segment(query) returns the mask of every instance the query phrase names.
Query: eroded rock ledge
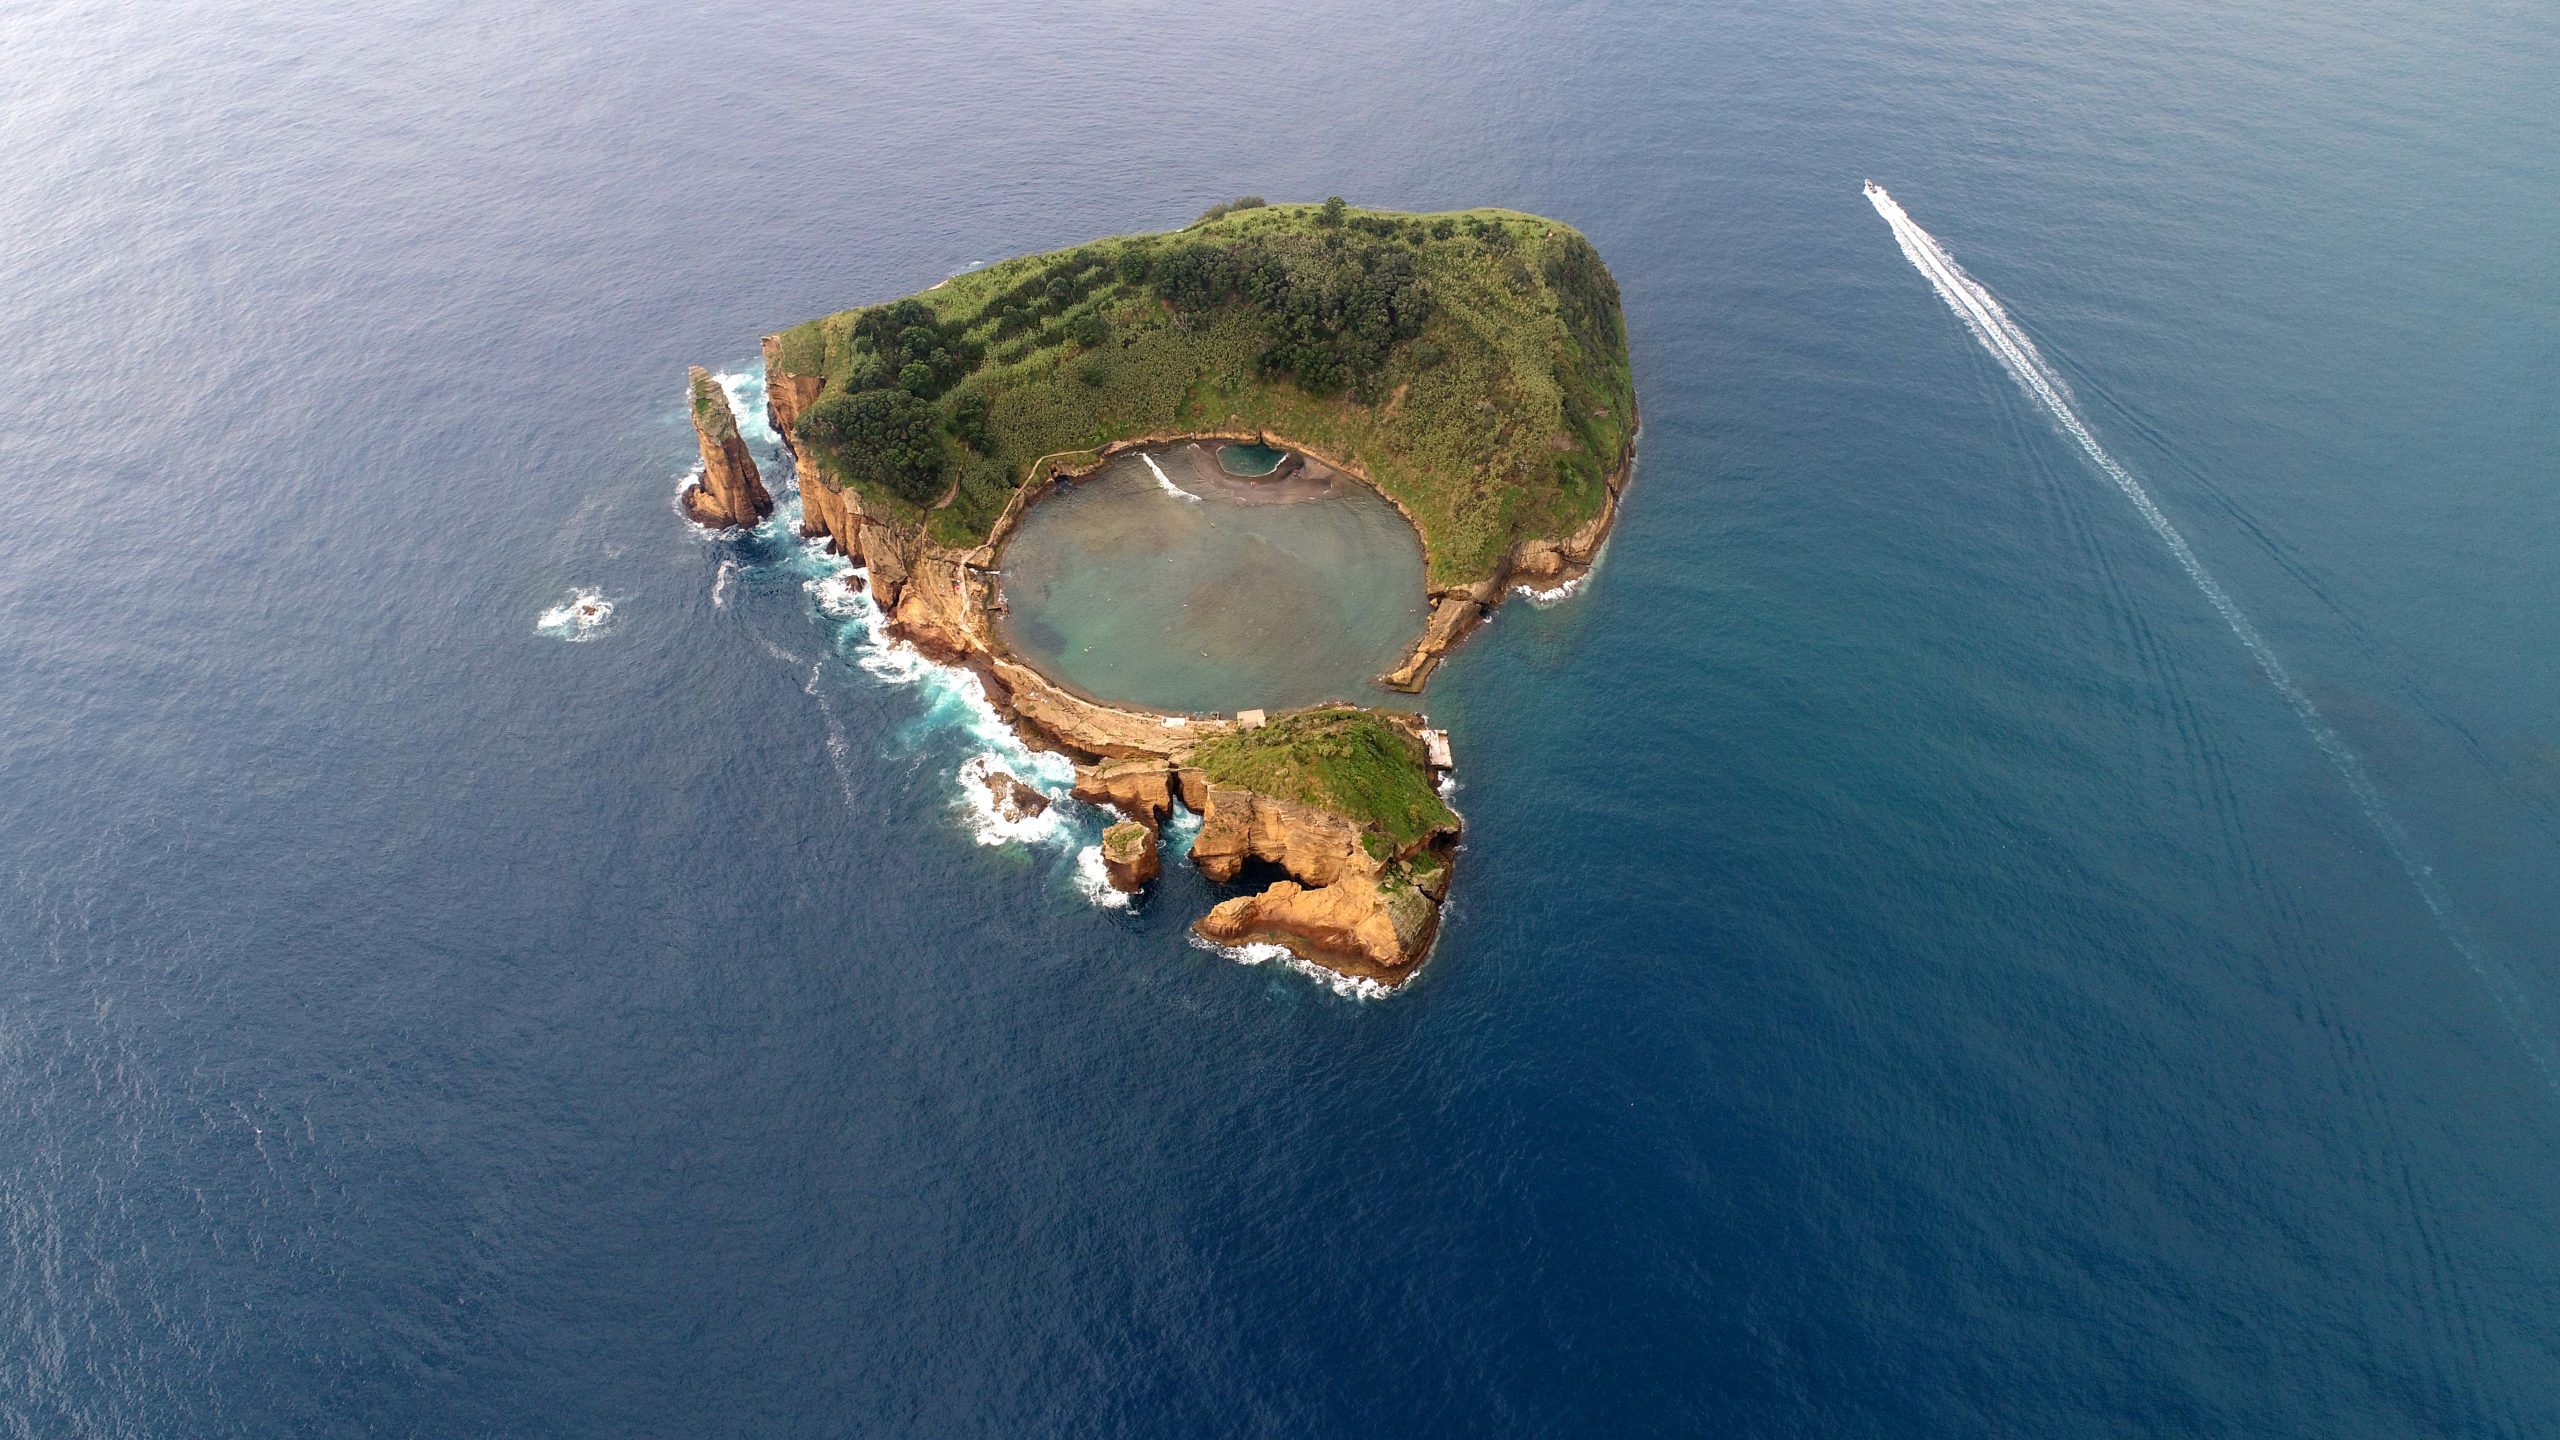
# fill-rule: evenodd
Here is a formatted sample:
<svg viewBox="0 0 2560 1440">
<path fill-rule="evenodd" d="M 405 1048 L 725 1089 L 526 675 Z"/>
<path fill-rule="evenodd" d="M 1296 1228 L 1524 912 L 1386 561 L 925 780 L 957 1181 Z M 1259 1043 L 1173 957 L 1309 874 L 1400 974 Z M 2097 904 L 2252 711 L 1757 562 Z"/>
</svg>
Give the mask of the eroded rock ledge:
<svg viewBox="0 0 2560 1440">
<path fill-rule="evenodd" d="M 1258 893 L 1227 899 L 1194 924 L 1199 935 L 1224 944 L 1275 943 L 1334 972 L 1393 986 L 1412 976 L 1435 940 L 1460 832 L 1460 819 L 1436 793 L 1445 754 L 1414 715 L 1336 704 L 1285 713 L 1253 726 L 1202 726 L 1162 756 L 1097 760 L 1078 767 L 1075 796 L 1129 817 L 1104 835 L 1105 874 L 1121 890 L 1137 890 L 1158 875 L 1160 830 L 1178 806 L 1202 816 L 1190 860 L 1208 879 L 1232 883 L 1257 861 L 1286 875 Z"/>
</svg>

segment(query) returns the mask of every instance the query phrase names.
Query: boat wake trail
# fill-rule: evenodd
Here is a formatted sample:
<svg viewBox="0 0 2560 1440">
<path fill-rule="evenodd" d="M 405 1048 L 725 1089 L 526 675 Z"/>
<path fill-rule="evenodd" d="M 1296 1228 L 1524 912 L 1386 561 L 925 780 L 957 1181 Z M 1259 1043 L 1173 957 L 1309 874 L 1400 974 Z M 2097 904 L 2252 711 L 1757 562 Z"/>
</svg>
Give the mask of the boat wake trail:
<svg viewBox="0 0 2560 1440">
<path fill-rule="evenodd" d="M 2068 385 L 1988 289 L 1968 275 L 1943 246 L 1912 219 L 1881 185 L 1869 180 L 1863 192 L 1889 226 L 1903 254 L 2008 373 L 2124 495 L 2223 620 L 2331 764 L 2432 915 L 2445 938 L 2483 981 L 2518 1041 L 2551 1089 L 2560 1094 L 2560 1066 L 2523 990 L 2503 965 L 2484 954 L 2460 921 L 2449 896 L 2379 792 L 2358 755 L 2330 725 L 2250 619 L 2203 564 L 2180 531 L 2137 480 L 2102 447 L 2074 405 Z"/>
</svg>

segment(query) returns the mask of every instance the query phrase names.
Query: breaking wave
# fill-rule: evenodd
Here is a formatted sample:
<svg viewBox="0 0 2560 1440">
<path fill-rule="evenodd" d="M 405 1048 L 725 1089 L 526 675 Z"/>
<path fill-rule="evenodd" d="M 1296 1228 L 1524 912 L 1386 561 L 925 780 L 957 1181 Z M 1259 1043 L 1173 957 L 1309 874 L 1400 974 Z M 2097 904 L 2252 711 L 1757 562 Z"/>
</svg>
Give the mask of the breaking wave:
<svg viewBox="0 0 2560 1440">
<path fill-rule="evenodd" d="M 1367 978 L 1346 975 L 1302 959 L 1283 945 L 1266 942 L 1250 942 L 1232 946 L 1207 939 L 1193 932 L 1185 932 L 1190 946 L 1248 967 L 1274 963 L 1322 984 L 1340 998 L 1362 1001 L 1386 1000 L 1399 989 Z"/>
<path fill-rule="evenodd" d="M 1141 457 L 1161 487 L 1169 493 L 1183 500 L 1200 503 L 1202 498 L 1184 489 L 1171 480 L 1152 455 L 1142 453 Z"/>
<path fill-rule="evenodd" d="M 1587 571 L 1583 575 L 1572 578 L 1552 588 L 1540 589 L 1524 583 L 1514 587 L 1514 592 L 1538 608 L 1548 608 L 1562 603 L 1580 592 L 1590 577 Z"/>
<path fill-rule="evenodd" d="M 594 589 L 572 590 L 568 599 L 539 613 L 536 627 L 538 632 L 571 643 L 587 641 L 600 637 L 609 627 L 614 611 L 613 602 Z"/>
<path fill-rule="evenodd" d="M 863 673 L 882 684 L 913 688 L 924 701 L 924 712 L 909 728 L 909 739 L 921 749 L 957 741 L 965 753 L 950 773 L 953 811 L 977 843 L 989 846 L 1015 845 L 1052 854 L 1065 861 L 1070 883 L 1096 907 L 1126 908 L 1130 898 L 1101 882 L 1098 840 L 1108 815 L 1073 798 L 1074 765 L 1062 755 L 1030 749 L 998 714 L 974 672 L 934 661 L 910 645 L 887 636 L 878 607 L 862 584 L 862 572 L 840 557 L 826 555 L 813 544 L 800 549 L 793 562 L 816 571 L 802 583 L 820 617 L 837 625 L 837 649 Z M 1039 815 L 1015 819 L 1000 813 L 985 780 L 998 770 L 1009 773 L 1050 801 Z M 817 684 L 824 665 L 813 671 L 809 689 L 825 706 Z"/>
<path fill-rule="evenodd" d="M 1110 885 L 1099 842 L 1079 848 L 1075 857 L 1074 883 L 1089 902 L 1100 908 L 1129 909 L 1133 904 L 1133 896 Z"/>
</svg>

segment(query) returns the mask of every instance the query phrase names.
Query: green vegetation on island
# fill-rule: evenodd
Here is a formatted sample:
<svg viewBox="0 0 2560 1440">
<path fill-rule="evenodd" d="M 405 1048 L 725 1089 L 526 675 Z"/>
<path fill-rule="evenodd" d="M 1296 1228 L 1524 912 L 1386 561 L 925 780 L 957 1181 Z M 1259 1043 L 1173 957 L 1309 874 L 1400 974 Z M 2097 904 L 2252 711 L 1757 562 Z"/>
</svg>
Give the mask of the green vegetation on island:
<svg viewBox="0 0 2560 1440">
<path fill-rule="evenodd" d="M 1203 742 L 1189 757 L 1213 785 L 1237 787 L 1331 811 L 1369 829 L 1396 852 L 1408 851 L 1439 830 L 1455 831 L 1459 820 L 1436 791 L 1421 743 L 1399 726 L 1366 709 L 1338 708 L 1296 712 L 1280 716 L 1257 728 L 1231 732 Z"/>
<path fill-rule="evenodd" d="M 1570 226 L 1494 208 L 1420 216 L 1320 205 L 1269 205 L 1247 196 L 1174 233 L 1111 238 L 968 272 L 917 296 L 808 321 L 780 336 L 775 363 L 784 373 L 825 377 L 825 394 L 798 417 L 795 437 L 827 477 L 858 492 L 866 510 L 923 526 L 935 541 L 960 548 L 983 542 L 1037 462 L 1149 434 L 1263 430 L 1357 465 L 1421 524 L 1434 586 L 1471 583 L 1493 573 L 1517 541 L 1567 536 L 1600 514 L 1636 417 L 1618 290 L 1594 248 Z"/>
</svg>

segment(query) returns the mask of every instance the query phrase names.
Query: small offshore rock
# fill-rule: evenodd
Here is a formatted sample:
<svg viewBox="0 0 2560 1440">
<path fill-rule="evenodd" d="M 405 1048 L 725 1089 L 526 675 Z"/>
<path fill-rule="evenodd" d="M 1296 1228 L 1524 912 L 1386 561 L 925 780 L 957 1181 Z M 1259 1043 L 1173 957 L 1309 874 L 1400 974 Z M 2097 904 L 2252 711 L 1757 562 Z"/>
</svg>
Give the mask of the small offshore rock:
<svg viewBox="0 0 2560 1440">
<path fill-rule="evenodd" d="M 1008 823 L 1018 823 L 1044 814 L 1051 803 L 1047 797 L 1009 772 L 1001 769 L 991 769 L 980 778 L 989 793 L 996 813 Z"/>
<path fill-rule="evenodd" d="M 1134 893 L 1160 875 L 1160 858 L 1154 831 L 1141 823 L 1125 821 L 1112 826 L 1103 833 L 1101 848 L 1106 877 L 1110 884 L 1121 891 Z"/>
</svg>

